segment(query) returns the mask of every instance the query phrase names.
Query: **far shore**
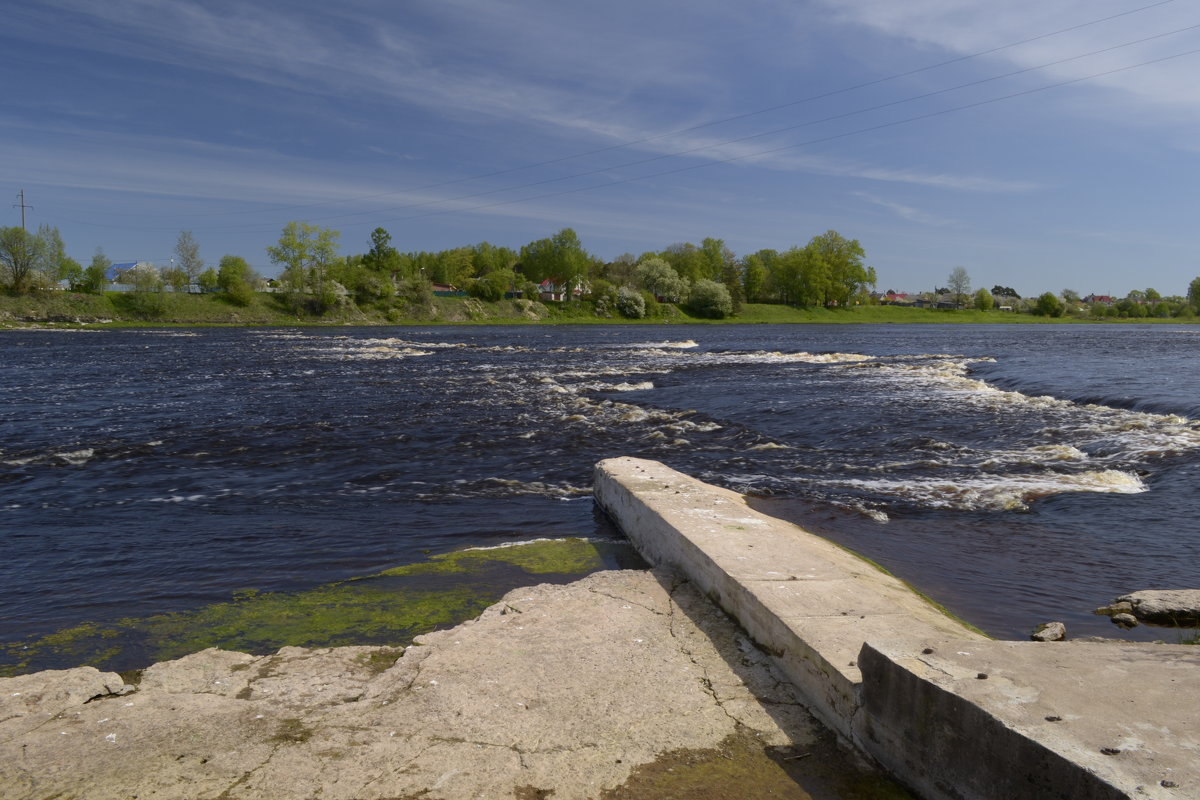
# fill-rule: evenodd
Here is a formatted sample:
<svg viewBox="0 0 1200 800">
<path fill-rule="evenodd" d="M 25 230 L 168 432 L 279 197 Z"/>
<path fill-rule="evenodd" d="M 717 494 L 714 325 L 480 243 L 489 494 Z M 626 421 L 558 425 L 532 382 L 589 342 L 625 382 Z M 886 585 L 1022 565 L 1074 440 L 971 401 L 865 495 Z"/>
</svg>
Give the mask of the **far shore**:
<svg viewBox="0 0 1200 800">
<path fill-rule="evenodd" d="M 138 293 L 81 294 L 49 291 L 20 296 L 0 295 L 0 329 L 43 327 L 281 326 L 392 326 L 554 324 L 643 325 L 704 324 L 1196 324 L 1200 317 L 1124 318 L 1080 316 L 1046 317 L 1023 312 L 967 309 L 936 309 L 875 305 L 840 308 L 805 308 L 774 304 L 744 304 L 736 315 L 720 319 L 697 317 L 675 304 L 661 304 L 654 314 L 637 320 L 597 313 L 592 303 L 585 301 L 555 303 L 523 300 L 486 301 L 462 297 L 436 297 L 421 306 L 398 304 L 386 308 L 360 307 L 350 302 L 320 315 L 296 314 L 286 309 L 276 296 L 258 292 L 246 305 L 238 305 L 220 294 L 197 295 L 148 293 L 155 302 L 134 302 Z"/>
</svg>

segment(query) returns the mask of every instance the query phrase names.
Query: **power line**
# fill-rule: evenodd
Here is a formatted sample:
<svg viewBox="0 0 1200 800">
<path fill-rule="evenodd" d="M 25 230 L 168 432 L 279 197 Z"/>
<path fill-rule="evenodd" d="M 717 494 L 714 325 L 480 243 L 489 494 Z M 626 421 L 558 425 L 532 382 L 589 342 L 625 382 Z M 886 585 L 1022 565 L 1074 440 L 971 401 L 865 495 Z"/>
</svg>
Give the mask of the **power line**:
<svg viewBox="0 0 1200 800">
<path fill-rule="evenodd" d="M 1194 30 L 1200 27 L 1199 23 L 1032 66 L 908 97 L 779 128 L 639 159 L 555 177 L 435 200 L 404 204 L 386 209 L 375 209 L 312 217 L 309 221 L 324 221 L 375 215 L 400 210 L 443 204 L 551 184 L 573 179 L 694 154 L 708 150 L 839 120 L 909 103 L 964 89 L 1037 71 Z M 249 223 L 243 226 L 231 226 L 222 230 L 255 230 L 263 223 Z M 713 163 L 728 163 L 728 159 L 718 159 Z"/>
<path fill-rule="evenodd" d="M 25 204 L 24 191 L 22 188 L 18 193 L 18 203 L 13 204 L 13 207 L 20 207 L 21 211 L 21 226 L 24 231 L 26 229 L 25 208 L 33 209 L 33 206 Z"/>
<path fill-rule="evenodd" d="M 1200 53 L 1199 48 L 1172 55 L 1016 92 L 1001 96 L 850 131 L 774 148 L 681 167 L 669 170 L 612 181 L 608 183 L 576 188 L 540 195 L 456 209 L 450 209 L 398 218 L 403 221 L 450 213 L 460 213 L 560 196 L 625 184 L 656 177 L 660 177 L 772 154 L 796 148 L 820 144 L 908 124 L 1001 102 L 1095 79 Z"/>
<path fill-rule="evenodd" d="M 519 166 L 433 183 L 340 199 L 332 202 L 346 203 L 355 202 L 411 192 L 446 187 L 552 165 L 626 148 L 780 110 L 810 103 L 961 63 L 1146 11 L 1172 3 L 1177 0 L 1159 0 L 1153 3 L 972 53 L 867 81 L 755 110 L 704 122 L 683 128 Z M 328 206 L 329 200 L 311 203 L 294 204 L 244 211 L 203 214 L 196 217 L 239 215 Z"/>
</svg>

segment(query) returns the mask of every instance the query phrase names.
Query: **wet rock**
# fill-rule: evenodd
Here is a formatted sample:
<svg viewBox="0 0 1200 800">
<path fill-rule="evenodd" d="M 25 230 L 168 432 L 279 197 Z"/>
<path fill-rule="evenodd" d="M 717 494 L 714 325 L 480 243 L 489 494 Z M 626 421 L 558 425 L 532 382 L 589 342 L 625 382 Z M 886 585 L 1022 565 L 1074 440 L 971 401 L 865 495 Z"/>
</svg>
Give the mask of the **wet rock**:
<svg viewBox="0 0 1200 800">
<path fill-rule="evenodd" d="M 1133 608 L 1132 603 L 1125 601 L 1118 601 L 1109 605 L 1095 609 L 1094 613 L 1100 615 L 1114 616 L 1118 614 L 1132 614 Z"/>
<path fill-rule="evenodd" d="M 595 798 L 629 780 L 634 770 L 670 751 L 717 752 L 731 736 L 743 735 L 760 747 L 809 752 L 821 733 L 788 683 L 778 677 L 766 656 L 697 590 L 662 573 L 600 572 L 571 585 L 519 588 L 472 622 L 417 638 L 412 647 L 285 648 L 268 657 L 209 650 L 148 668 L 131 695 L 118 676 L 87 668 L 0 679 L 0 797 L 86 797 L 90 800 L 125 800 L 132 796 L 170 800 L 230 796 L 245 800 L 307 800 L 313 797 L 522 797 L 538 786 L 560 800 Z"/>
<path fill-rule="evenodd" d="M 1116 603 L 1129 605 L 1131 614 L 1141 621 L 1157 625 L 1182 627 L 1200 625 L 1200 590 L 1180 589 L 1178 590 L 1144 590 L 1118 597 Z"/>
<path fill-rule="evenodd" d="M 1118 613 L 1111 616 L 1111 621 L 1121 627 L 1126 629 L 1136 627 L 1139 623 L 1137 618 L 1131 614 L 1125 613 Z"/>
<path fill-rule="evenodd" d="M 1031 640 L 1041 642 L 1062 641 L 1066 639 L 1066 628 L 1064 623 L 1060 622 L 1048 622 L 1038 626 L 1031 636 Z"/>
</svg>

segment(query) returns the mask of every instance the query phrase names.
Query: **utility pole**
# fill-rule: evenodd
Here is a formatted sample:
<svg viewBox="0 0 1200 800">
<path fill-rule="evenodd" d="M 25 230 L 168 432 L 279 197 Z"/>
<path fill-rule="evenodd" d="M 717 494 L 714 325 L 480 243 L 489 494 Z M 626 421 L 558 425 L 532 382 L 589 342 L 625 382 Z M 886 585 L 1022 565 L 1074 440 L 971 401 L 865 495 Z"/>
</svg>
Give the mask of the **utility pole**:
<svg viewBox="0 0 1200 800">
<path fill-rule="evenodd" d="M 25 203 L 24 196 L 24 190 L 20 189 L 18 195 L 19 202 L 17 204 L 13 204 L 13 207 L 19 207 L 21 210 L 21 215 L 22 229 L 26 230 L 25 211 L 26 207 L 32 209 L 33 207 Z"/>
</svg>

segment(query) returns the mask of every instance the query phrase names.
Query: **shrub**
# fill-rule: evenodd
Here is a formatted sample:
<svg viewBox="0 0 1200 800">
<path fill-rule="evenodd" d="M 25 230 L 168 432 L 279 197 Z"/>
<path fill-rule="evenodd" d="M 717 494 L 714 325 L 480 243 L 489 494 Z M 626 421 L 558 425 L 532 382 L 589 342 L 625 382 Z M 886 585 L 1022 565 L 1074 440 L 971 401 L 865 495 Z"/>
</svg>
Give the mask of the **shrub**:
<svg viewBox="0 0 1200 800">
<path fill-rule="evenodd" d="M 720 319 L 731 315 L 733 310 L 733 302 L 728 290 L 724 285 L 708 279 L 701 279 L 694 284 L 688 297 L 688 305 L 691 311 L 696 315 L 709 318 Z"/>
<path fill-rule="evenodd" d="M 1060 317 L 1063 315 L 1065 308 L 1061 300 L 1051 292 L 1046 292 L 1039 296 L 1033 309 L 1035 315 L 1056 317 Z"/>
<path fill-rule="evenodd" d="M 622 286 L 618 291 L 616 301 L 616 307 L 623 316 L 633 319 L 642 319 L 646 314 L 646 307 L 644 297 L 636 290 L 627 286 Z"/>
<path fill-rule="evenodd" d="M 614 309 L 619 310 L 618 302 L 619 296 L 617 288 L 607 281 L 600 279 L 596 279 L 591 283 L 590 296 L 593 302 L 595 315 L 603 317 L 611 317 Z"/>
<path fill-rule="evenodd" d="M 493 270 L 480 277 L 469 282 L 467 286 L 467 293 L 475 298 L 490 301 L 502 300 L 515 281 L 515 275 L 512 270 Z"/>
<path fill-rule="evenodd" d="M 234 304 L 243 307 L 249 305 L 254 299 L 254 291 L 251 285 L 242 279 L 229 284 L 226 288 L 226 295 L 229 301 Z"/>
<path fill-rule="evenodd" d="M 118 305 L 124 306 L 127 313 L 136 318 L 151 320 L 158 319 L 164 316 L 167 310 L 167 304 L 166 297 L 163 293 L 155 291 L 135 291 L 133 292 L 125 292 L 118 296 Z"/>
</svg>

